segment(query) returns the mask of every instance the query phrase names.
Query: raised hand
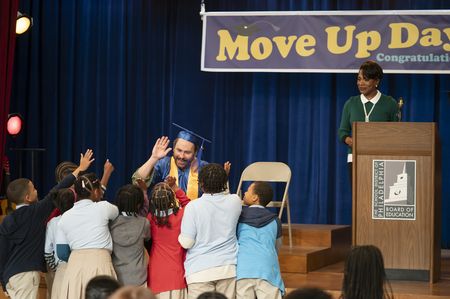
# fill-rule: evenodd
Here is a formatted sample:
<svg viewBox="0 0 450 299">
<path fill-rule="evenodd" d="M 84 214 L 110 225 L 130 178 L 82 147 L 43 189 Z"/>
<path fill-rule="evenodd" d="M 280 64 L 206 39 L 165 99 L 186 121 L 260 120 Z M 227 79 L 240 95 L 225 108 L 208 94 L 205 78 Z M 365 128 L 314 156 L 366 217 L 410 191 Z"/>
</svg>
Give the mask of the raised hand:
<svg viewBox="0 0 450 299">
<path fill-rule="evenodd" d="M 136 185 L 145 193 L 147 192 L 148 188 L 148 187 L 143 179 L 139 178 L 137 178 L 135 182 Z"/>
<path fill-rule="evenodd" d="M 158 138 L 153 148 L 152 153 L 152 158 L 159 160 L 165 157 L 166 155 L 173 149 L 168 147 L 170 141 L 168 137 L 164 136 L 160 137 L 162 138 Z"/>
<path fill-rule="evenodd" d="M 231 163 L 228 161 L 224 163 L 224 169 L 227 175 L 228 177 L 231 169 Z"/>
<path fill-rule="evenodd" d="M 112 163 L 107 159 L 104 165 L 104 169 L 101 181 L 102 186 L 106 187 L 107 186 L 111 175 L 114 170 L 114 167 Z"/>
<path fill-rule="evenodd" d="M 165 180 L 165 184 L 166 182 L 171 188 L 175 193 L 179 188 L 176 183 L 176 178 L 171 176 L 167 176 Z"/>
<path fill-rule="evenodd" d="M 108 173 L 110 174 L 115 170 L 114 165 L 108 160 L 110 159 L 107 159 L 104 165 L 104 173 Z"/>
<path fill-rule="evenodd" d="M 93 156 L 93 151 L 90 149 L 89 149 L 84 153 L 86 154 L 81 153 L 80 156 L 79 170 L 82 171 L 84 171 L 88 169 L 91 164 L 95 159 L 96 158 L 92 158 Z"/>
</svg>

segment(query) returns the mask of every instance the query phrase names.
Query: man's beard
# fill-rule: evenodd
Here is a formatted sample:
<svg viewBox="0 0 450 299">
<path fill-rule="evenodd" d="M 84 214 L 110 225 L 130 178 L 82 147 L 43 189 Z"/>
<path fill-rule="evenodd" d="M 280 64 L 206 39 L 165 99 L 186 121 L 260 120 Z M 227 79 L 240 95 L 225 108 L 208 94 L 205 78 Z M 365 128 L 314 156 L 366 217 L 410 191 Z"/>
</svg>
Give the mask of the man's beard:
<svg viewBox="0 0 450 299">
<path fill-rule="evenodd" d="M 191 161 L 187 160 L 188 159 L 176 158 L 175 160 L 178 167 L 180 167 L 179 165 L 181 164 L 183 168 L 185 168 L 189 166 Z"/>
</svg>

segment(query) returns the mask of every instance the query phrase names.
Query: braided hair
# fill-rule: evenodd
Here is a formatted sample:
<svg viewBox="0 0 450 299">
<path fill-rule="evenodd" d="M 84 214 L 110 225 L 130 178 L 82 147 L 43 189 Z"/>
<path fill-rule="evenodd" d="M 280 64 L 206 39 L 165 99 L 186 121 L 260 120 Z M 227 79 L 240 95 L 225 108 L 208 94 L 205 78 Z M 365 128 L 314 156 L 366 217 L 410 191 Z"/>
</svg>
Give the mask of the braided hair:
<svg viewBox="0 0 450 299">
<path fill-rule="evenodd" d="M 78 167 L 75 163 L 68 161 L 64 161 L 62 162 L 56 166 L 55 171 L 55 179 L 57 183 L 61 182 L 67 175 L 71 173 Z"/>
<path fill-rule="evenodd" d="M 162 182 L 155 185 L 151 192 L 150 201 L 150 212 L 156 221 L 157 226 L 166 226 L 170 228 L 170 224 L 168 220 L 169 216 L 169 210 L 172 209 L 174 215 L 176 215 L 179 209 L 179 205 L 176 199 L 175 194 L 168 184 Z"/>
<path fill-rule="evenodd" d="M 202 168 L 199 173 L 199 182 L 202 189 L 204 193 L 212 194 L 224 192 L 227 188 L 227 184 L 228 178 L 223 166 L 214 163 L 210 163 Z"/>
<path fill-rule="evenodd" d="M 100 189 L 101 187 L 100 182 L 95 174 L 96 173 L 87 173 L 87 174 L 79 176 L 75 182 L 74 187 L 75 187 L 75 191 L 80 199 L 82 199 L 91 198 L 92 194 L 95 190 L 96 189 Z"/>
<path fill-rule="evenodd" d="M 144 195 L 141 189 L 135 185 L 129 184 L 121 187 L 117 192 L 115 201 L 120 213 L 125 212 L 129 216 L 133 216 L 137 217 L 139 213 L 139 210 L 142 206 L 144 202 Z"/>
</svg>

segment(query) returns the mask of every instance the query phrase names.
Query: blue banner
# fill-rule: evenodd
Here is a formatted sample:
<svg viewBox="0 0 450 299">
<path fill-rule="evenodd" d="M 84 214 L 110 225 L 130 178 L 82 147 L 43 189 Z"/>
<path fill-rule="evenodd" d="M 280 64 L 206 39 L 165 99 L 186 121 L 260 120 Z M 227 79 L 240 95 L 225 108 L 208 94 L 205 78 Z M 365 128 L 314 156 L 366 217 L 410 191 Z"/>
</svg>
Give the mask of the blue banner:
<svg viewBox="0 0 450 299">
<path fill-rule="evenodd" d="M 226 72 L 317 72 L 355 73 L 364 61 L 373 60 L 380 64 L 386 73 L 450 73 L 450 10 L 419 10 L 417 11 L 321 11 L 299 12 L 209 12 L 203 14 L 203 33 L 201 69 L 205 71 Z"/>
</svg>

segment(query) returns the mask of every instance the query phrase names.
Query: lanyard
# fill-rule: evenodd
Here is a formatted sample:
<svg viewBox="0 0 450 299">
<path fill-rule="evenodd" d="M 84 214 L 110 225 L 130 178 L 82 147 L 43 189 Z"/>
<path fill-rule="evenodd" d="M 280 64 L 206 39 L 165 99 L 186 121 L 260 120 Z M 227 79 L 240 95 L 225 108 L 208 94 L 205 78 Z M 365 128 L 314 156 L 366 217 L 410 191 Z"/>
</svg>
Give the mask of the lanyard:
<svg viewBox="0 0 450 299">
<path fill-rule="evenodd" d="M 365 116 L 365 122 L 369 122 L 369 118 L 375 106 L 375 105 L 374 103 L 370 111 L 369 112 L 368 114 L 367 112 L 365 103 L 363 103 L 364 112 Z"/>
</svg>

